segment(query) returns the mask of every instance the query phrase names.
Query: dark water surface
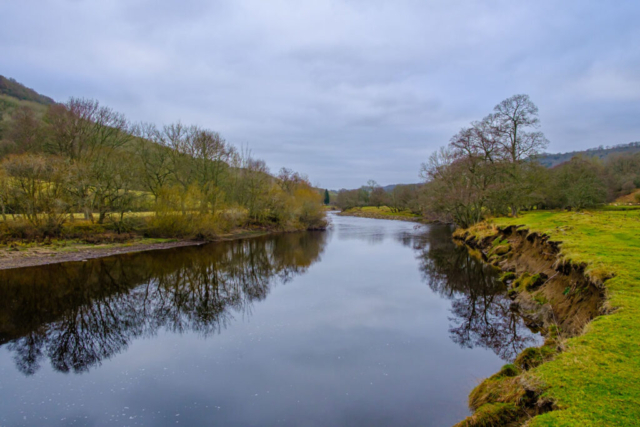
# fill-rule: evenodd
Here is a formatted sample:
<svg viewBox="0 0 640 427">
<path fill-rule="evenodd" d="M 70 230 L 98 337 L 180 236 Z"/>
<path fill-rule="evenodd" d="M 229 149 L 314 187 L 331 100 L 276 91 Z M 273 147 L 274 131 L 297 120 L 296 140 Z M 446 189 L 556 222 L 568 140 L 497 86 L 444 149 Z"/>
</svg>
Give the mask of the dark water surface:
<svg viewBox="0 0 640 427">
<path fill-rule="evenodd" d="M 448 228 L 441 226 L 417 226 L 412 223 L 334 216 L 332 231 L 290 234 L 162 251 L 125 255 L 90 261 L 0 272 L 0 425 L 88 425 L 343 426 L 449 426 L 467 415 L 467 395 L 478 380 L 491 374 L 523 348 L 538 342 L 513 312 L 495 273 L 452 244 Z"/>
</svg>

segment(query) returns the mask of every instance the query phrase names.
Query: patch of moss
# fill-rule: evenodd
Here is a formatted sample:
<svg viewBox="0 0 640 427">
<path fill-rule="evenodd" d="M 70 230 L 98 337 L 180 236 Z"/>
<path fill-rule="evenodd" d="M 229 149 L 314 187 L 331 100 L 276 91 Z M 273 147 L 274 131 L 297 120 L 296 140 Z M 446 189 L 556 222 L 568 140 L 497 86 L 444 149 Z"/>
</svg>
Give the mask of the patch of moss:
<svg viewBox="0 0 640 427">
<path fill-rule="evenodd" d="M 494 247 L 500 246 L 503 245 L 508 244 L 508 241 L 505 239 L 499 236 L 497 238 L 493 240 L 492 245 Z"/>
<path fill-rule="evenodd" d="M 544 345 L 540 347 L 531 347 L 524 350 L 516 357 L 514 364 L 519 368 L 526 371 L 536 367 L 549 360 L 558 353 L 553 347 Z"/>
<path fill-rule="evenodd" d="M 521 291 L 526 291 L 530 292 L 536 289 L 544 283 L 546 279 L 542 274 L 536 274 L 532 275 L 526 272 L 525 272 L 513 282 L 513 287 Z"/>
<path fill-rule="evenodd" d="M 548 303 L 548 299 L 543 295 L 540 293 L 536 293 L 533 297 L 534 301 L 536 301 L 536 303 L 540 305 L 544 305 Z"/>
<path fill-rule="evenodd" d="M 516 274 L 513 272 L 506 272 L 502 274 L 499 279 L 502 283 L 506 283 L 507 282 L 512 281 L 516 278 Z"/>
<path fill-rule="evenodd" d="M 494 374 L 494 378 L 495 376 L 504 377 L 512 377 L 517 376 L 520 372 L 520 370 L 513 364 L 505 364 L 497 374 Z"/>
<path fill-rule="evenodd" d="M 499 256 L 503 256 L 507 254 L 511 250 L 511 246 L 507 243 L 499 246 L 497 246 L 493 249 L 492 254 Z"/>
</svg>

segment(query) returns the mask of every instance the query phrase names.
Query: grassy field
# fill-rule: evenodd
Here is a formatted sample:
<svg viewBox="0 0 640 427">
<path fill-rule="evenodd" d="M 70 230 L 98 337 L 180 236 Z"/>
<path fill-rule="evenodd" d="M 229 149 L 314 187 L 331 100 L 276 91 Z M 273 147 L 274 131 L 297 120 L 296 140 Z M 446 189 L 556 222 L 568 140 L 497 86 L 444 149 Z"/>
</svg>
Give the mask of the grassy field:
<svg viewBox="0 0 640 427">
<path fill-rule="evenodd" d="M 389 217 L 389 219 L 399 218 L 410 219 L 421 219 L 420 215 L 415 214 L 408 210 L 405 210 L 396 212 L 392 211 L 389 207 L 385 206 L 377 207 L 371 206 L 366 207 L 362 207 L 349 209 L 343 212 L 348 215 L 358 216 L 374 218 L 380 218 Z"/>
<path fill-rule="evenodd" d="M 549 234 L 553 240 L 562 242 L 561 255 L 574 262 L 588 264 L 587 274 L 599 277 L 610 274 L 615 276 L 606 282 L 607 305 L 615 311 L 611 314 L 598 317 L 587 326 L 583 335 L 567 340 L 566 350 L 553 360 L 536 368 L 531 372 L 548 387 L 545 395 L 553 399 L 560 409 L 536 417 L 529 421 L 528 426 L 623 426 L 640 425 L 640 210 L 609 210 L 587 212 L 552 212 L 544 211 L 528 213 L 519 218 L 501 218 L 491 221 L 498 226 L 521 225 L 529 230 Z"/>
<path fill-rule="evenodd" d="M 51 239 L 44 244 L 40 242 L 14 242 L 8 245 L 0 245 L 0 256 L 5 251 L 19 252 L 27 256 L 35 251 L 39 251 L 58 252 L 62 253 L 69 252 L 76 252 L 86 249 L 105 249 L 119 247 L 126 247 L 136 245 L 150 245 L 154 244 L 175 242 L 179 239 L 167 238 L 149 238 L 139 237 L 123 243 L 101 243 L 93 244 L 74 239 Z"/>
</svg>

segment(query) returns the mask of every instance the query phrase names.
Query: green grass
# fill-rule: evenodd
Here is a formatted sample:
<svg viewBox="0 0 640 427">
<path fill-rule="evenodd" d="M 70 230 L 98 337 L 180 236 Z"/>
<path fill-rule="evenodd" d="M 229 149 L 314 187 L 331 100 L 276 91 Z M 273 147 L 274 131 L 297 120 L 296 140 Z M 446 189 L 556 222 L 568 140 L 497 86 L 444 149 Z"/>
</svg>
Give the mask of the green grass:
<svg viewBox="0 0 640 427">
<path fill-rule="evenodd" d="M 0 245 L 0 257 L 6 251 L 10 250 L 22 252 L 28 255 L 35 251 L 40 253 L 44 252 L 48 254 L 61 253 L 78 252 L 82 250 L 119 248 L 124 247 L 130 247 L 136 245 L 147 245 L 178 242 L 178 239 L 168 238 L 137 238 L 127 242 L 113 243 L 103 243 L 93 244 L 74 239 L 53 239 L 45 244 L 34 242 L 25 243 L 15 242 L 10 245 Z"/>
<path fill-rule="evenodd" d="M 415 218 L 420 218 L 420 215 L 415 214 L 408 210 L 404 210 L 396 212 L 392 211 L 389 207 L 385 206 L 378 207 L 372 206 L 366 206 L 368 207 L 353 208 L 346 211 L 348 213 L 353 213 L 360 212 L 364 214 L 379 215 L 392 217 Z"/>
<path fill-rule="evenodd" d="M 566 341 L 566 350 L 550 362 L 544 363 L 531 371 L 533 375 L 548 387 L 544 395 L 552 398 L 560 409 L 535 417 L 527 426 L 627 426 L 640 424 L 640 211 L 607 209 L 587 212 L 560 212 L 540 211 L 528 213 L 518 218 L 501 218 L 491 221 L 497 226 L 521 225 L 530 230 L 551 235 L 551 240 L 562 241 L 561 255 L 574 262 L 588 264 L 586 273 L 597 280 L 615 274 L 613 278 L 605 282 L 607 306 L 615 311 L 611 314 L 598 317 L 587 326 L 584 334 Z"/>
</svg>

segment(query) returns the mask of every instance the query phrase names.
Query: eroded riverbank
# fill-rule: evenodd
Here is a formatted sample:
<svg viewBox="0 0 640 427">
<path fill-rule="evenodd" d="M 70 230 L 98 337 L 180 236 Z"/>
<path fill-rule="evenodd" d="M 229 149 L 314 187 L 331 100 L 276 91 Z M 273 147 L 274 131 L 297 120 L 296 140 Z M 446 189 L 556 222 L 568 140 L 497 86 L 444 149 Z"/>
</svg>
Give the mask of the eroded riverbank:
<svg viewBox="0 0 640 427">
<path fill-rule="evenodd" d="M 637 213 L 603 211 L 588 213 L 534 212 L 517 219 L 499 219 L 493 224 L 482 224 L 467 231 L 460 231 L 457 236 L 475 251 L 480 251 L 486 263 L 498 266 L 505 272 L 501 278 L 510 286 L 509 295 L 529 319 L 530 324 L 541 329 L 547 338 L 543 347 L 528 349 L 521 353 L 514 362 L 480 384 L 470 395 L 470 404 L 475 413 L 464 421 L 460 426 L 495 425 L 520 425 L 524 423 L 529 426 L 566 425 L 632 425 L 640 413 L 640 389 L 637 385 L 640 356 L 637 339 L 640 334 L 638 326 L 638 258 L 632 255 L 638 246 L 637 238 L 639 229 Z"/>
</svg>

